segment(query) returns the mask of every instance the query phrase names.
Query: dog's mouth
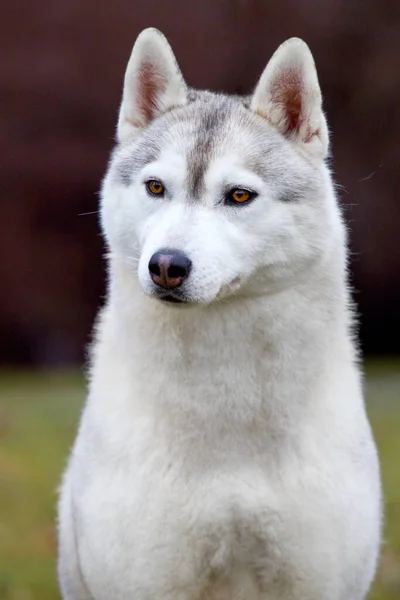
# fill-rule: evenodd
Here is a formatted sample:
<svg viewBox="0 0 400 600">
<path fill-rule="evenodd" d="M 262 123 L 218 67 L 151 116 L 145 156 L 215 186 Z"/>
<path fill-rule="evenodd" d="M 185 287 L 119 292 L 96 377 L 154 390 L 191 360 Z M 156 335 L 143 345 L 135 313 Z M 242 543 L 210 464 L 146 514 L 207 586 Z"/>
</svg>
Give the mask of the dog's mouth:
<svg viewBox="0 0 400 600">
<path fill-rule="evenodd" d="M 157 294 L 155 297 L 159 300 L 164 303 L 177 304 L 188 304 L 190 301 L 186 298 L 180 294 L 174 293 L 166 293 L 164 294 Z"/>
<path fill-rule="evenodd" d="M 166 295 L 168 296 L 160 297 L 160 299 L 161 301 L 171 303 L 179 303 L 177 304 L 187 303 L 187 300 L 177 297 L 170 295 Z"/>
<path fill-rule="evenodd" d="M 163 303 L 174 305 L 192 305 L 202 303 L 201 300 L 189 298 L 180 290 L 155 290 L 153 289 L 150 294 L 154 298 Z M 241 277 L 237 276 L 228 284 L 222 285 L 219 291 L 215 297 L 216 301 L 222 299 L 236 291 L 240 287 L 242 279 Z M 212 299 L 207 301 L 204 301 L 207 305 Z"/>
</svg>

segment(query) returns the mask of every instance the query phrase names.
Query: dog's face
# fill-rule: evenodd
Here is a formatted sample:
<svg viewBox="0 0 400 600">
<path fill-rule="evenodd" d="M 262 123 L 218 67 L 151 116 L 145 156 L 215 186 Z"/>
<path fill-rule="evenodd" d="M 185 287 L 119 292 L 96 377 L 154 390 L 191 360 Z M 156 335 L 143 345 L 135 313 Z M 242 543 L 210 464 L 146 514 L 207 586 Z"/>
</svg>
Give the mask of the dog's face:
<svg viewBox="0 0 400 600">
<path fill-rule="evenodd" d="M 320 259 L 326 247 L 326 230 L 332 227 L 329 180 L 323 160 L 327 151 L 327 134 L 316 73 L 308 48 L 300 40 L 292 40 L 281 46 L 265 70 L 252 98 L 247 100 L 187 90 L 168 43 L 162 35 L 154 30 L 145 30 L 137 40 L 128 66 L 118 128 L 119 144 L 115 151 L 103 186 L 102 223 L 111 252 L 136 270 L 144 292 L 166 302 L 207 303 L 232 295 L 265 293 L 271 286 L 282 285 Z"/>
</svg>

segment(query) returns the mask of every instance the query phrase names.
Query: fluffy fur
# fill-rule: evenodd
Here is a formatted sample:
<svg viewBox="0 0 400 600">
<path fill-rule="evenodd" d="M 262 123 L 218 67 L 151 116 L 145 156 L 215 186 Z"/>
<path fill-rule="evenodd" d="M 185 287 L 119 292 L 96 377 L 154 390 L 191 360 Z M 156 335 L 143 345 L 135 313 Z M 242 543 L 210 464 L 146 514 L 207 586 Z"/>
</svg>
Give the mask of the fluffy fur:
<svg viewBox="0 0 400 600">
<path fill-rule="evenodd" d="M 117 132 L 118 142 L 103 183 L 101 209 L 102 228 L 108 245 L 109 287 L 106 305 L 99 316 L 92 356 L 89 394 L 61 490 L 59 509 L 59 575 L 63 600 L 364 600 L 374 575 L 380 547 L 381 507 L 378 459 L 364 407 L 361 378 L 351 331 L 352 319 L 346 273 L 346 236 L 327 165 L 328 136 L 315 67 L 308 47 L 299 39 L 283 43 L 268 64 L 251 98 L 236 98 L 188 89 L 165 37 L 152 28 L 140 34 L 128 65 Z M 150 257 L 161 248 L 176 248 L 190 257 L 193 266 L 189 277 L 174 294 L 181 304 L 167 304 L 150 278 L 148 267 Z M 246 187 L 256 195 L 247 205 L 237 206 L 225 201 L 230 189 Z M 150 179 L 163 181 L 165 197 L 149 197 L 145 183 Z"/>
</svg>

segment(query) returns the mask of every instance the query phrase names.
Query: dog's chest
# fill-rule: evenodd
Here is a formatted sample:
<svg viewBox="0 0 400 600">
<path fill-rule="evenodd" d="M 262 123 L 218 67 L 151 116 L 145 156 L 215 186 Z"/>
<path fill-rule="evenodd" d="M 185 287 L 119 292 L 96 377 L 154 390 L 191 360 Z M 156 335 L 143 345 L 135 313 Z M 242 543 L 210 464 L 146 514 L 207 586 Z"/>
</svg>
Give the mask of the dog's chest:
<svg viewBox="0 0 400 600">
<path fill-rule="evenodd" d="M 204 481 L 178 481 L 172 474 L 163 478 L 137 478 L 133 481 L 116 472 L 107 474 L 107 480 L 100 476 L 85 490 L 77 515 L 81 534 L 78 542 L 83 574 L 96 600 L 127 598 L 126 590 L 134 597 L 158 597 L 161 593 L 157 586 L 168 581 L 167 587 L 176 590 L 184 590 L 188 597 L 200 597 L 204 590 L 217 585 L 229 595 L 233 573 L 241 570 L 241 580 L 248 581 L 248 588 L 243 593 L 246 600 L 255 599 L 265 590 L 290 589 L 296 576 L 311 563 L 317 564 L 321 559 L 315 534 L 320 526 L 321 516 L 313 514 L 313 508 L 306 498 L 298 498 L 281 490 L 278 484 L 270 481 L 258 471 L 247 469 L 246 473 L 240 472 L 217 475 Z M 222 590 L 215 598 L 225 598 Z"/>
</svg>

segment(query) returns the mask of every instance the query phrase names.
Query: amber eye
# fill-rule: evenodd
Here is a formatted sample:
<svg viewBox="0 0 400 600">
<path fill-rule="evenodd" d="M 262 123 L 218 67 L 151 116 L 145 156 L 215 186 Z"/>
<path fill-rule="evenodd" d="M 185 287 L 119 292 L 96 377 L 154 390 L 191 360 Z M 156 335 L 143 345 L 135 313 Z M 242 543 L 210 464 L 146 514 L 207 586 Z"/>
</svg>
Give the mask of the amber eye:
<svg viewBox="0 0 400 600">
<path fill-rule="evenodd" d="M 156 180 L 150 180 L 146 182 L 146 189 L 149 194 L 155 196 L 161 196 L 164 194 L 165 190 L 164 186 L 160 181 Z"/>
<path fill-rule="evenodd" d="M 231 204 L 244 204 L 248 202 L 256 196 L 254 192 L 241 188 L 235 188 L 229 192 L 226 198 L 226 203 Z"/>
</svg>

